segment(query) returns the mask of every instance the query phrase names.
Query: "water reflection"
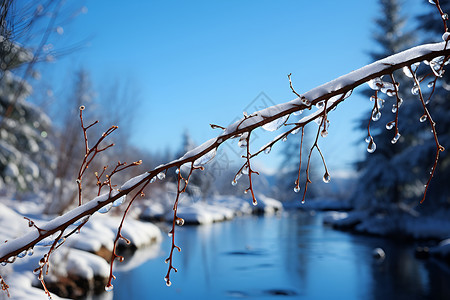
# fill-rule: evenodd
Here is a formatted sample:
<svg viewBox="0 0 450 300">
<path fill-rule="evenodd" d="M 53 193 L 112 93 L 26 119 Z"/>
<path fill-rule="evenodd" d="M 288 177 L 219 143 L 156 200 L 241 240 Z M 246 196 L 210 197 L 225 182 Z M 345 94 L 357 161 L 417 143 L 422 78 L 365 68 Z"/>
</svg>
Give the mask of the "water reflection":
<svg viewBox="0 0 450 300">
<path fill-rule="evenodd" d="M 353 235 L 322 226 L 321 215 L 312 215 L 304 213 L 286 213 L 281 217 L 246 217 L 227 222 L 204 226 L 180 228 L 176 237 L 182 252 L 175 255 L 174 264 L 180 271 L 172 275 L 173 284 L 170 288 L 166 287 L 163 280 L 167 269 L 164 260 L 170 247 L 168 238 L 162 243 L 160 256 L 128 271 L 116 272 L 117 278 L 114 284 L 114 299 L 173 299 L 180 297 L 203 299 L 232 299 L 236 298 L 259 299 L 352 299 L 450 299 L 450 290 L 448 286 L 449 272 L 435 263 L 415 260 L 412 247 L 401 242 Z M 372 252 L 375 247 L 383 248 L 387 257 L 381 261 L 373 258 Z"/>
</svg>

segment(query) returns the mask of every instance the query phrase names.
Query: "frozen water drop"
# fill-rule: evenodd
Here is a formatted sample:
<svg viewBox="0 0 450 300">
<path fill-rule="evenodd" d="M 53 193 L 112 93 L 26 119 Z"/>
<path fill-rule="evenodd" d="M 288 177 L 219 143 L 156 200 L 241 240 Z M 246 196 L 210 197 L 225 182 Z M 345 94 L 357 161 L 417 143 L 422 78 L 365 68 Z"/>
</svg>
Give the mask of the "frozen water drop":
<svg viewBox="0 0 450 300">
<path fill-rule="evenodd" d="M 386 125 L 386 128 L 387 130 L 391 130 L 394 126 L 395 125 L 395 121 L 390 121 L 392 122 L 388 122 Z"/>
<path fill-rule="evenodd" d="M 383 86 L 383 82 L 381 78 L 382 77 L 380 77 L 372 79 L 367 82 L 369 86 L 372 90 L 381 90 L 379 89 Z"/>
<path fill-rule="evenodd" d="M 434 0 L 428 0 L 429 3 L 435 5 L 436 4 Z"/>
<path fill-rule="evenodd" d="M 328 134 L 328 131 L 325 129 L 324 128 L 321 132 L 321 136 L 325 138 Z"/>
<path fill-rule="evenodd" d="M 395 104 L 393 104 L 392 109 L 391 108 L 392 113 L 396 113 L 397 111 L 397 105 Z"/>
<path fill-rule="evenodd" d="M 204 165 L 211 161 L 216 156 L 217 148 L 214 148 L 199 158 L 195 160 L 194 165 L 194 167 L 199 167 Z"/>
<path fill-rule="evenodd" d="M 166 177 L 165 173 L 161 172 L 157 174 L 157 178 L 160 180 L 166 179 L 164 178 Z"/>
<path fill-rule="evenodd" d="M 381 112 L 379 111 L 374 111 L 372 114 L 372 120 L 374 121 L 378 121 L 381 117 Z"/>
<path fill-rule="evenodd" d="M 169 280 L 166 281 L 166 286 L 170 287 L 171 285 L 171 281 Z"/>
<path fill-rule="evenodd" d="M 176 221 L 176 225 L 181 226 L 183 226 L 185 222 L 186 221 L 182 218 L 177 218 Z"/>
<path fill-rule="evenodd" d="M 271 147 L 266 147 L 264 150 L 264 152 L 265 154 L 269 154 L 271 151 Z"/>
<path fill-rule="evenodd" d="M 372 138 L 369 134 L 365 139 L 365 142 L 368 143 L 372 140 Z"/>
<path fill-rule="evenodd" d="M 425 122 L 427 119 L 427 115 L 425 114 L 421 116 L 419 120 L 421 123 Z"/>
<path fill-rule="evenodd" d="M 230 183 L 234 186 L 238 185 L 237 184 L 237 180 L 234 180 Z"/>
<path fill-rule="evenodd" d="M 115 207 L 119 206 L 125 201 L 126 197 L 126 195 L 124 195 L 114 201 L 112 204 L 113 207 Z"/>
<path fill-rule="evenodd" d="M 154 183 L 156 180 L 156 176 L 155 176 L 151 178 L 150 183 Z"/>
<path fill-rule="evenodd" d="M 74 226 L 78 226 L 86 222 L 89 218 L 89 216 L 84 216 L 73 223 Z"/>
<path fill-rule="evenodd" d="M 27 254 L 27 250 L 25 250 L 23 251 L 17 255 L 17 257 L 22 258 L 26 256 Z"/>
<path fill-rule="evenodd" d="M 443 41 L 447 41 L 450 37 L 450 32 L 445 32 L 442 36 Z"/>
<path fill-rule="evenodd" d="M 28 251 L 28 256 L 32 256 L 34 253 L 34 249 L 33 248 L 29 248 Z"/>
<path fill-rule="evenodd" d="M 109 212 L 112 206 L 112 203 L 109 203 L 107 204 L 98 210 L 98 212 L 103 214 Z"/>
<path fill-rule="evenodd" d="M 247 143 L 248 143 L 247 141 L 249 133 L 247 132 L 246 132 L 242 134 L 238 142 L 238 146 L 241 148 L 243 148 L 247 147 Z"/>
<path fill-rule="evenodd" d="M 372 138 L 371 141 L 369 143 L 367 150 L 369 153 L 373 153 L 376 149 L 376 145 L 374 141 L 373 140 Z"/>
<path fill-rule="evenodd" d="M 267 131 L 274 131 L 278 129 L 285 124 L 289 116 L 290 115 L 285 115 L 287 116 L 283 116 L 277 119 L 262 126 L 263 129 Z"/>
<path fill-rule="evenodd" d="M 105 286 L 105 291 L 110 292 L 113 290 L 113 285 L 111 284 L 109 284 Z"/>
<path fill-rule="evenodd" d="M 322 109 L 325 105 L 325 101 L 323 100 L 318 102 L 317 101 L 316 106 L 318 109 Z"/>
<path fill-rule="evenodd" d="M 446 13 L 442 14 L 441 16 L 443 20 L 448 20 L 449 18 L 448 14 Z"/>
<path fill-rule="evenodd" d="M 400 133 L 397 133 L 393 138 L 391 141 L 392 144 L 398 143 L 397 142 L 399 139 L 401 135 Z"/>
<path fill-rule="evenodd" d="M 301 190 L 299 186 L 295 186 L 297 187 L 294 187 L 294 192 L 297 193 Z"/>
<path fill-rule="evenodd" d="M 299 110 L 297 111 L 296 111 L 292 114 L 296 116 L 297 116 L 302 114 L 303 112 L 303 110 Z"/>
<path fill-rule="evenodd" d="M 295 129 L 290 133 L 294 135 L 298 133 L 301 129 L 301 127 L 299 127 Z"/>
<path fill-rule="evenodd" d="M 180 173 L 180 169 L 178 167 L 175 171 L 176 174 L 179 174 Z"/>
<path fill-rule="evenodd" d="M 411 71 L 408 66 L 404 66 L 402 70 L 403 70 L 403 72 L 407 77 L 412 78 L 413 78 L 413 73 L 412 75 Z"/>
<path fill-rule="evenodd" d="M 344 95 L 343 99 L 346 99 L 352 95 L 353 90 L 351 90 L 347 91 L 348 92 Z"/>
<path fill-rule="evenodd" d="M 418 95 L 419 93 L 419 89 L 417 85 L 414 85 L 411 89 L 411 93 L 414 95 Z"/>
<path fill-rule="evenodd" d="M 329 183 L 331 179 L 331 178 L 328 172 L 326 172 L 323 177 L 323 180 L 325 183 Z"/>
<path fill-rule="evenodd" d="M 283 135 L 282 141 L 285 142 L 287 141 L 287 135 L 285 135 L 284 137 Z"/>
<path fill-rule="evenodd" d="M 428 88 L 433 88 L 434 86 L 434 81 L 430 81 L 427 85 Z"/>
</svg>

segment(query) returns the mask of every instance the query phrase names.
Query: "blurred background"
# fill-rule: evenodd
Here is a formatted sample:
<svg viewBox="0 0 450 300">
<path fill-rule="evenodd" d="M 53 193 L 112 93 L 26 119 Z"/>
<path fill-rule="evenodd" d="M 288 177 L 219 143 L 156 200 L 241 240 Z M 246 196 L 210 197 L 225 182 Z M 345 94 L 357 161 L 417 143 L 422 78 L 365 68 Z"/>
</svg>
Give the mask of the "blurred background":
<svg viewBox="0 0 450 300">
<path fill-rule="evenodd" d="M 442 41 L 443 21 L 432 1 L 375 0 L 371 1 L 139 1 L 127 3 L 116 1 L 1 1 L 0 42 L 0 197 L 5 228 L 0 234 L 5 241 L 24 233 L 22 215 L 44 222 L 77 206 L 79 193 L 76 181 L 86 147 L 80 123 L 80 106 L 86 106 L 83 115 L 84 126 L 99 121 L 87 131 L 90 146 L 112 125 L 120 126 L 102 145 L 116 144 L 98 155 L 83 179 L 83 199 L 90 200 L 99 193 L 96 175 L 104 169 L 109 171 L 119 162 L 143 161 L 142 165 L 114 174 L 114 183 L 120 186 L 125 180 L 177 158 L 221 132 L 211 128 L 210 123 L 226 127 L 249 113 L 294 99 L 287 75 L 292 73 L 292 85 L 299 94 L 382 58 L 423 43 Z M 395 99 L 386 95 L 380 119 L 372 119 L 372 91 L 367 84 L 358 88 L 329 115 L 329 135 L 318 140 L 332 180 L 328 183 L 321 181 L 325 171 L 318 151 L 313 151 L 310 169 L 312 184 L 308 186 L 305 205 L 301 203 L 306 177 L 306 160 L 318 129 L 316 122 L 306 126 L 304 145 L 300 150 L 300 134 L 290 135 L 286 141 L 275 144 L 271 152 L 254 158 L 252 168 L 260 173 L 254 184 L 260 206 L 252 208 L 249 197 L 242 192 L 249 186 L 245 174 L 235 187 L 230 184 L 244 162 L 244 151 L 233 140 L 223 144 L 205 170 L 194 174 L 179 211 L 188 224 L 201 225 L 180 228 L 180 274 L 172 275 L 180 285 L 167 289 L 161 279 L 151 280 L 155 299 L 182 296 L 227 298 L 290 297 L 306 299 L 330 299 L 332 294 L 353 299 L 386 297 L 416 299 L 448 299 L 450 293 L 442 282 L 449 278 L 447 240 L 450 235 L 449 151 L 442 152 L 424 204 L 419 203 L 435 159 L 436 145 L 429 123 L 419 121 L 424 112 L 409 78 L 400 71 L 394 74 L 403 103 L 399 110 L 399 142 L 391 144 L 395 131 L 386 129 L 386 124 L 395 119 Z M 165 178 L 151 185 L 133 207 L 130 217 L 148 235 L 132 240 L 139 253 L 127 254 L 137 262 L 119 270 L 118 284 L 113 293 L 102 293 L 106 260 L 86 264 L 92 277 L 68 267 L 74 254 L 60 255 L 61 265 L 49 279 L 59 296 L 73 298 L 141 298 L 150 293 L 142 279 L 165 274 L 163 260 L 171 246 L 165 236 L 176 192 L 176 170 L 169 170 Z M 434 118 L 441 146 L 450 147 L 449 79 L 446 73 L 435 85 L 429 67 L 423 62 L 418 69 L 425 97 L 434 93 L 427 107 Z M 86 224 L 86 235 L 70 244 L 67 248 L 95 253 L 108 259 L 117 225 L 112 221 L 123 213 L 123 206 Z M 274 133 L 259 129 L 252 133 L 250 148 L 253 153 L 283 131 L 283 127 Z M 15 282 L 24 282 L 20 263 L 4 267 L 14 292 Z M 60 282 L 69 277 L 91 280 L 86 289 L 75 291 Z M 370 119 L 370 130 L 377 147 L 374 153 L 367 152 L 367 127 Z M 294 192 L 302 150 L 300 193 Z M 323 291 L 318 282 L 326 272 L 330 291 Z M 101 226 L 105 236 L 99 244 L 92 243 Z M 279 283 L 263 289 L 272 280 L 268 274 L 276 274 Z M 437 265 L 417 258 L 438 257 Z M 443 11 L 450 11 L 449 2 L 440 0 Z M 334 230 L 338 228 L 365 234 L 361 236 Z M 291 115 L 288 124 L 300 119 L 303 115 Z M 29 286 L 39 286 L 32 273 Z M 328 273 L 341 267 L 343 275 Z M 221 284 L 214 283 L 220 275 L 226 277 Z M 266 237 L 255 233 L 263 227 Z M 204 266 L 201 271 L 188 265 Z M 383 293 L 377 289 L 389 285 Z"/>
</svg>

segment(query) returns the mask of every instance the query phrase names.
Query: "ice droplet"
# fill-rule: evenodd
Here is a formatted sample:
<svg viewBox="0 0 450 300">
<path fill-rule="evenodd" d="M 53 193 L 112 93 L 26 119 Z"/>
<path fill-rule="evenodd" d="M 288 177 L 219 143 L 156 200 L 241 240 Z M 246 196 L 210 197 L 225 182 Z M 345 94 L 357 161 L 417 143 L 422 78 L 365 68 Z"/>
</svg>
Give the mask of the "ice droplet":
<svg viewBox="0 0 450 300">
<path fill-rule="evenodd" d="M 331 179 L 331 178 L 328 172 L 326 172 L 323 177 L 323 180 L 325 183 L 329 183 Z"/>
<path fill-rule="evenodd" d="M 294 192 L 297 193 L 301 190 L 299 186 L 295 186 L 294 188 Z"/>
<path fill-rule="evenodd" d="M 285 142 L 287 141 L 287 135 L 285 135 L 284 137 L 283 135 L 282 141 Z"/>
<path fill-rule="evenodd" d="M 411 93 L 414 95 L 418 95 L 419 93 L 419 89 L 417 85 L 414 85 L 411 89 Z"/>
<path fill-rule="evenodd" d="M 160 180 L 166 179 L 164 178 L 166 177 L 165 173 L 161 172 L 157 174 L 157 178 Z"/>
<path fill-rule="evenodd" d="M 195 160 L 194 165 L 194 167 L 198 167 L 202 166 L 207 163 L 211 161 L 216 156 L 217 148 L 214 148 L 199 158 Z"/>
<path fill-rule="evenodd" d="M 298 133 L 301 129 L 301 127 L 299 127 L 295 129 L 290 133 L 294 135 Z"/>
<path fill-rule="evenodd" d="M 262 126 L 263 129 L 267 131 L 274 131 L 278 129 L 285 124 L 289 116 L 290 115 L 285 115 L 287 116 L 283 116 L 277 119 Z"/>
<path fill-rule="evenodd" d="M 185 222 L 183 218 L 177 218 L 176 221 L 176 225 L 181 226 L 183 226 Z"/>
<path fill-rule="evenodd" d="M 18 258 L 22 258 L 26 256 L 27 254 L 27 250 L 25 250 L 23 251 L 17 255 Z"/>
<path fill-rule="evenodd" d="M 243 173 L 241 174 L 248 175 L 249 171 L 248 166 L 247 166 L 243 168 L 241 172 Z"/>
<path fill-rule="evenodd" d="M 412 78 L 413 78 L 413 75 L 410 70 L 408 66 L 404 66 L 402 70 L 403 70 L 403 72 L 407 77 Z"/>
<path fill-rule="evenodd" d="M 443 13 L 445 14 L 441 14 L 443 15 L 441 16 L 443 20 L 448 20 L 449 18 L 448 14 L 447 13 Z"/>
<path fill-rule="evenodd" d="M 318 102 L 317 101 L 316 106 L 318 109 L 322 109 L 325 105 L 325 101 L 323 100 Z"/>
<path fill-rule="evenodd" d="M 353 90 L 349 90 L 349 92 L 348 90 L 346 94 L 345 94 L 343 99 L 346 99 L 352 95 Z"/>
<path fill-rule="evenodd" d="M 264 150 L 264 152 L 265 154 L 269 154 L 271 151 L 271 147 L 266 147 Z"/>
<path fill-rule="evenodd" d="M 33 248 L 29 248 L 28 251 L 28 256 L 32 256 L 34 253 L 34 249 Z"/>
<path fill-rule="evenodd" d="M 374 111 L 372 114 L 372 120 L 374 121 L 378 121 L 381 117 L 381 112 L 379 111 Z"/>
<path fill-rule="evenodd" d="M 328 134 L 328 131 L 325 129 L 324 128 L 321 132 L 321 136 L 325 138 Z"/>
<path fill-rule="evenodd" d="M 400 133 L 397 133 L 393 138 L 391 141 L 392 144 L 398 143 L 397 142 L 399 139 L 401 135 Z"/>
<path fill-rule="evenodd" d="M 433 88 L 434 86 L 434 81 L 430 81 L 427 86 L 429 88 Z"/>
<path fill-rule="evenodd" d="M 99 209 L 98 212 L 103 214 L 109 212 L 109 211 L 112 207 L 112 203 L 108 203 L 108 204 Z"/>
<path fill-rule="evenodd" d="M 397 105 L 395 104 L 393 104 L 392 109 L 391 108 L 392 113 L 396 113 L 397 111 Z"/>
<path fill-rule="evenodd" d="M 175 171 L 176 174 L 179 174 L 180 172 L 180 168 L 177 168 Z"/>
<path fill-rule="evenodd" d="M 369 86 L 372 90 L 381 90 L 379 89 L 383 86 L 383 82 L 381 77 L 376 78 L 372 79 L 367 82 Z"/>
<path fill-rule="evenodd" d="M 110 292 L 113 290 L 113 285 L 111 284 L 109 284 L 105 286 L 105 291 Z"/>
<path fill-rule="evenodd" d="M 115 207 L 119 206 L 125 201 L 126 197 L 126 195 L 124 195 L 114 201 L 112 204 L 113 207 Z"/>
<path fill-rule="evenodd" d="M 386 124 L 386 128 L 387 130 L 391 130 L 394 126 L 395 125 L 395 121 L 391 121 Z"/>
<path fill-rule="evenodd" d="M 293 115 L 297 116 L 302 114 L 303 112 L 303 110 L 301 110 L 293 112 Z"/>
<path fill-rule="evenodd" d="M 365 139 L 365 142 L 368 143 L 372 140 L 372 138 L 369 134 Z"/>
<path fill-rule="evenodd" d="M 238 142 L 238 146 L 241 148 L 243 148 L 247 147 L 248 132 L 246 132 L 242 134 Z"/>
<path fill-rule="evenodd" d="M 237 184 L 237 180 L 235 179 L 233 180 L 232 180 L 231 184 L 234 186 L 238 185 Z"/>
<path fill-rule="evenodd" d="M 435 5 L 436 4 L 434 0 L 429 0 L 428 2 L 431 4 Z"/>
<path fill-rule="evenodd" d="M 372 140 L 374 139 L 371 139 L 368 145 L 367 151 L 370 153 L 373 153 L 376 149 L 376 145 L 374 141 Z"/>
<path fill-rule="evenodd" d="M 73 223 L 74 226 L 78 226 L 84 223 L 88 220 L 90 216 L 84 216 Z"/>
<path fill-rule="evenodd" d="M 450 32 L 445 32 L 442 36 L 443 41 L 447 41 L 450 37 Z"/>
<path fill-rule="evenodd" d="M 421 116 L 419 120 L 421 123 L 425 122 L 427 119 L 427 115 L 425 114 Z"/>
</svg>

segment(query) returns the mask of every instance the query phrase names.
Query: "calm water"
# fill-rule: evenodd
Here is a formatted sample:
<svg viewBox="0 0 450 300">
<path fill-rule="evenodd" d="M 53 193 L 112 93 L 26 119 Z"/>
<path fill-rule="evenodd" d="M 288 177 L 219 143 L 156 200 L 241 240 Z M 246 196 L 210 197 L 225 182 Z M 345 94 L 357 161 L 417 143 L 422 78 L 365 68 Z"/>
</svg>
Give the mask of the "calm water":
<svg viewBox="0 0 450 300">
<path fill-rule="evenodd" d="M 413 247 L 381 239 L 353 235 L 322 226 L 321 215 L 312 216 L 304 213 L 284 213 L 282 217 L 251 217 L 239 218 L 232 221 L 205 226 L 179 228 L 177 236 L 178 244 L 182 249 L 182 253 L 176 253 L 174 264 L 180 272 L 171 274 L 172 286 L 167 288 L 163 280 L 167 270 L 164 260 L 170 248 L 168 237 L 161 246 L 161 253 L 156 257 L 129 271 L 115 272 L 117 278 L 114 282 L 114 300 L 149 299 L 326 299 L 450 299 L 450 272 L 436 262 L 415 260 L 413 251 Z M 381 262 L 372 258 L 372 250 L 378 246 L 386 251 L 386 259 Z"/>
</svg>

